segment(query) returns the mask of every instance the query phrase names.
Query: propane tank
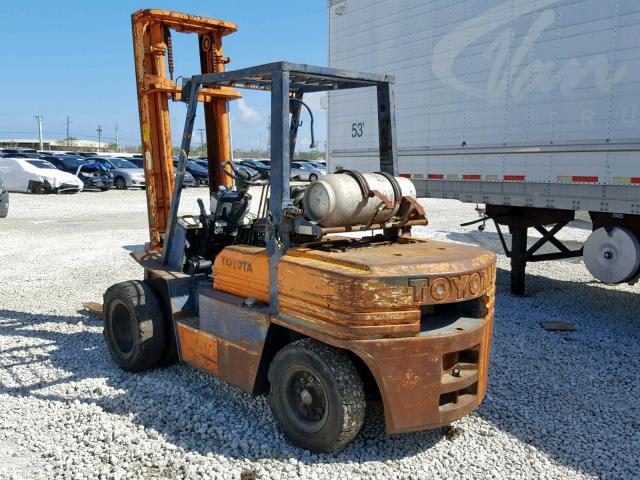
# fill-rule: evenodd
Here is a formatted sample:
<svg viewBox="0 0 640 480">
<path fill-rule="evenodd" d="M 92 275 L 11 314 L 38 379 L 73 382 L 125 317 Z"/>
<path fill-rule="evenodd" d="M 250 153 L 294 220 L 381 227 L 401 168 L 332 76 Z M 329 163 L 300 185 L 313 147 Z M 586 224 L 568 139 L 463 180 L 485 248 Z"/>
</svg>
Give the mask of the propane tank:
<svg viewBox="0 0 640 480">
<path fill-rule="evenodd" d="M 370 190 L 377 190 L 388 198 L 393 204 L 393 209 L 385 208 L 378 197 L 364 197 L 361 183 L 352 175 L 345 173 L 335 173 L 326 175 L 311 183 L 306 190 L 303 202 L 304 216 L 309 220 L 316 222 L 322 227 L 344 227 L 386 222 L 395 215 L 400 207 L 400 198 L 404 196 L 416 197 L 416 190 L 414 184 L 409 179 L 402 177 L 394 177 L 401 194 L 397 199 L 392 182 L 385 175 L 377 173 L 360 173 L 356 175 L 365 181 Z"/>
<path fill-rule="evenodd" d="M 603 227 L 595 230 L 590 234 L 584 246 L 583 255 L 584 263 L 591 274 L 597 279 L 603 282 L 613 284 L 629 281 L 636 275 L 640 266 L 640 242 L 634 233 L 623 227 Z"/>
</svg>

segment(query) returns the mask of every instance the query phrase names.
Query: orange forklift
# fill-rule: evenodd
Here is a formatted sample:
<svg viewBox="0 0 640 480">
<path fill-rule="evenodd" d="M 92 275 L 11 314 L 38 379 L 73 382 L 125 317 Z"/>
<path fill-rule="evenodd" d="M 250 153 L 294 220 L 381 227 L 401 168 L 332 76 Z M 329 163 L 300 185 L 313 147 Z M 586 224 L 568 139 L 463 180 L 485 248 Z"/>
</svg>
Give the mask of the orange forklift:
<svg viewBox="0 0 640 480">
<path fill-rule="evenodd" d="M 105 338 L 114 361 L 125 371 L 136 372 L 178 361 L 190 364 L 252 394 L 269 394 L 272 411 L 285 437 L 296 446 L 320 453 L 339 449 L 356 437 L 365 420 L 366 401 L 381 399 L 388 433 L 402 433 L 443 426 L 466 415 L 479 405 L 486 391 L 494 309 L 495 255 L 483 249 L 410 237 L 411 226 L 428 224 L 411 180 L 396 175 L 397 165 L 392 77 L 283 62 L 229 71 L 224 66 L 228 60 L 222 56 L 221 37 L 236 30 L 231 23 L 159 10 L 142 10 L 133 14 L 134 47 L 149 210 L 150 239 L 145 252 L 131 255 L 144 269 L 144 279 L 114 284 L 104 295 Z M 377 99 L 380 172 L 337 171 L 312 182 L 290 182 L 290 172 L 305 93 L 364 88 L 375 89 Z M 269 180 L 235 167 L 230 151 L 227 101 L 241 96 L 236 89 L 255 89 L 271 93 L 271 164 Z M 198 214 L 178 215 L 181 190 L 198 103 L 203 100 L 207 132 L 210 185 L 208 204 L 198 199 Z M 175 84 L 172 78 L 171 30 L 198 33 L 202 72 Z M 185 101 L 187 110 L 179 161 L 174 181 L 167 100 Z"/>
</svg>

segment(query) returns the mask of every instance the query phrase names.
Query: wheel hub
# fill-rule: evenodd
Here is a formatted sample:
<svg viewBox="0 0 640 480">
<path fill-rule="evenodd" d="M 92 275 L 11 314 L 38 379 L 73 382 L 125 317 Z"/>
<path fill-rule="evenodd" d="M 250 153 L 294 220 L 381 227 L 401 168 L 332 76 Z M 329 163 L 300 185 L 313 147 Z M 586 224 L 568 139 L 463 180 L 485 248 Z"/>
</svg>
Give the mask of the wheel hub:
<svg viewBox="0 0 640 480">
<path fill-rule="evenodd" d="M 640 241 L 634 233 L 623 227 L 617 227 L 607 228 L 601 227 L 592 232 L 585 243 L 583 258 L 589 272 L 597 279 L 606 283 L 616 284 L 628 281 L 636 275 L 640 266 Z"/>
<path fill-rule="evenodd" d="M 290 402 L 291 408 L 300 422 L 310 431 L 314 430 L 321 424 L 325 417 L 327 410 L 327 405 L 326 394 L 320 381 L 313 372 L 302 370 L 294 373 L 290 378 Z"/>
<path fill-rule="evenodd" d="M 311 404 L 313 400 L 311 394 L 308 390 L 304 389 L 305 390 L 302 390 L 300 394 L 300 398 L 302 402 L 305 406 L 307 406 Z"/>
</svg>

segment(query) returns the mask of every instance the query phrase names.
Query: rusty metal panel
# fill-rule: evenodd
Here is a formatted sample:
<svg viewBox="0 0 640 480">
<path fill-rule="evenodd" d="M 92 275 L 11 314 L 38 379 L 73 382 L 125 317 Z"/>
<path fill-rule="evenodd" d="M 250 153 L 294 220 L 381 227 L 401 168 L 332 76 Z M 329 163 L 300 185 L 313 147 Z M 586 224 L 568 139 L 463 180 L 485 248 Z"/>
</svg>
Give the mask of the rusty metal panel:
<svg viewBox="0 0 640 480">
<path fill-rule="evenodd" d="M 490 332 L 493 320 L 491 312 L 491 318 L 469 319 L 464 331 L 458 330 L 460 322 L 452 324 L 450 333 L 444 335 L 388 340 L 352 342 L 351 347 L 369 366 L 380 389 L 384 403 L 386 424 L 388 433 L 400 433 L 438 427 L 449 423 L 469 413 L 479 405 L 486 389 L 490 343 Z M 478 350 L 478 363 L 472 364 L 454 363 L 445 370 L 443 359 L 447 353 Z M 457 377 L 452 374 L 454 368 L 460 369 Z"/>
<path fill-rule="evenodd" d="M 203 289 L 200 294 L 200 319 L 199 326 L 200 330 L 233 343 L 243 345 L 249 350 L 257 352 L 261 351 L 269 323 L 268 309 L 258 306 L 248 306 L 244 304 L 244 298 L 218 291 Z"/>
<path fill-rule="evenodd" d="M 180 345 L 180 355 L 181 361 L 197 367 L 201 369 L 217 376 L 219 372 L 218 363 L 218 340 L 213 336 L 202 332 L 197 328 L 182 322 L 178 322 L 178 329 Z"/>
<path fill-rule="evenodd" d="M 204 104 L 204 116 L 206 131 L 208 167 L 210 174 L 209 188 L 211 193 L 217 191 L 219 186 L 224 185 L 230 186 L 233 182 L 231 177 L 223 172 L 221 168 L 224 162 L 231 159 L 231 150 L 228 112 L 227 107 L 227 98 L 215 98 Z M 224 71 L 225 65 L 230 60 L 222 56 L 222 49 L 221 36 L 210 32 L 199 35 L 199 48 L 201 73 L 211 73 Z M 230 173 L 230 165 L 227 169 Z"/>
<path fill-rule="evenodd" d="M 224 249 L 216 256 L 214 267 L 214 289 L 226 292 L 245 298 L 253 297 L 264 303 L 269 303 L 269 271 L 268 258 L 265 247 L 233 246 Z"/>
<path fill-rule="evenodd" d="M 233 33 L 238 29 L 234 23 L 215 19 L 159 9 L 143 9 L 136 11 L 132 16 L 132 20 L 140 22 L 149 22 L 153 21 L 161 23 L 168 27 L 180 32 L 191 33 L 205 33 L 212 30 L 216 30 L 223 36 Z"/>
<path fill-rule="evenodd" d="M 495 283 L 495 255 L 479 248 L 434 241 L 414 241 L 405 236 L 402 244 L 385 242 L 381 245 L 360 248 L 325 250 L 298 247 L 290 248 L 279 263 L 278 292 L 281 312 L 305 321 L 311 327 L 345 339 L 400 337 L 420 333 L 421 306 L 459 302 L 482 297 Z M 253 297 L 268 304 L 268 257 L 264 248 L 256 247 L 232 246 L 224 249 L 216 258 L 215 265 L 214 288 L 246 298 Z"/>
<path fill-rule="evenodd" d="M 362 359 L 370 369 L 379 388 L 384 406 L 386 429 L 391 434 L 423 430 L 449 424 L 474 410 L 481 402 L 486 392 L 495 303 L 495 288 L 493 284 L 480 299 L 484 307 L 484 316 L 480 318 L 461 318 L 446 327 L 432 333 L 422 332 L 418 335 L 401 338 L 388 338 L 368 340 L 348 340 L 337 338 L 333 334 L 287 314 L 272 318 L 272 322 L 286 327 L 336 347 L 352 351 Z"/>
<path fill-rule="evenodd" d="M 171 130 L 169 112 L 169 100 L 181 100 L 181 88 L 173 82 L 173 78 L 167 78 L 167 66 L 171 77 L 173 72 L 173 60 L 170 29 L 186 33 L 196 33 L 211 40 L 214 47 L 207 58 L 214 62 L 213 70 L 203 69 L 203 73 L 219 71 L 227 60 L 222 55 L 221 37 L 233 33 L 238 28 L 233 23 L 162 10 L 139 10 L 132 15 L 132 26 L 135 68 L 145 174 L 150 238 L 149 250 L 160 250 L 166 229 L 170 209 L 171 195 L 174 185 Z M 203 89 L 198 98 L 207 105 L 207 136 L 209 143 L 217 146 L 215 158 L 221 162 L 231 157 L 228 127 L 227 100 L 241 97 L 238 92 L 229 87 Z M 224 175 L 213 168 L 215 180 L 209 184 L 218 185 Z"/>
<path fill-rule="evenodd" d="M 165 229 L 168 212 L 168 193 L 173 187 L 173 165 L 171 161 L 171 151 L 170 128 L 168 124 L 168 96 L 160 92 L 145 94 L 147 75 L 163 76 L 165 67 L 164 60 L 164 34 L 161 27 L 147 22 L 136 21 L 135 13 L 132 22 L 134 57 L 138 95 L 139 111 L 145 174 L 151 249 L 156 249 L 161 242 L 160 235 Z"/>
<path fill-rule="evenodd" d="M 200 313 L 198 325 L 189 325 L 189 319 L 178 321 L 180 357 L 182 361 L 198 367 L 247 392 L 252 392 L 254 387 L 266 336 L 270 321 L 267 308 L 250 308 L 243 305 L 243 298 L 220 292 L 205 289 L 201 292 L 199 301 Z"/>
</svg>

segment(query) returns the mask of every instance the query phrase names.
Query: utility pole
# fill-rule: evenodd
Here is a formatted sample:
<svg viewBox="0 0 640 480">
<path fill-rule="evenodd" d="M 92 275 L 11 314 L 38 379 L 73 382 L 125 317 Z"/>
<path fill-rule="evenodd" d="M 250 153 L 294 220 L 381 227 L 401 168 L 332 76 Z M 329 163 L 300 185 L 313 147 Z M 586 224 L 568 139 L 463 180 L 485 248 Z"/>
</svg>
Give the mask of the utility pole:
<svg viewBox="0 0 640 480">
<path fill-rule="evenodd" d="M 42 123 L 42 117 L 41 115 L 37 115 L 33 117 L 36 118 L 38 126 L 39 150 L 43 150 L 43 144 Z"/>
<path fill-rule="evenodd" d="M 119 152 L 119 135 L 118 128 L 118 124 L 116 121 L 115 128 L 115 138 L 116 148 L 116 152 Z"/>
<path fill-rule="evenodd" d="M 204 130 L 203 128 L 199 128 L 200 136 L 200 148 L 201 156 L 204 152 L 204 136 L 203 134 Z"/>
<path fill-rule="evenodd" d="M 70 116 L 67 116 L 66 119 L 66 147 L 69 148 L 70 144 Z"/>
<path fill-rule="evenodd" d="M 97 129 L 98 135 L 98 152 L 100 151 L 101 147 L 101 135 L 103 130 L 102 129 L 100 125 L 99 125 Z"/>
</svg>

